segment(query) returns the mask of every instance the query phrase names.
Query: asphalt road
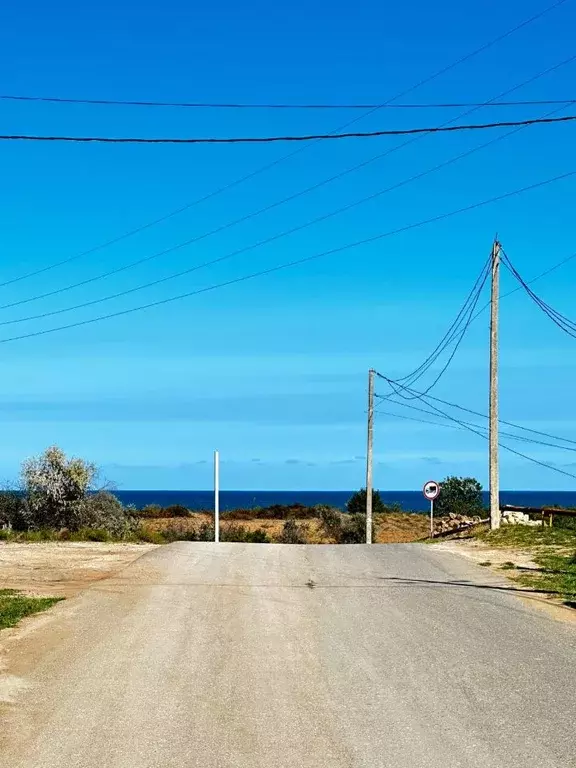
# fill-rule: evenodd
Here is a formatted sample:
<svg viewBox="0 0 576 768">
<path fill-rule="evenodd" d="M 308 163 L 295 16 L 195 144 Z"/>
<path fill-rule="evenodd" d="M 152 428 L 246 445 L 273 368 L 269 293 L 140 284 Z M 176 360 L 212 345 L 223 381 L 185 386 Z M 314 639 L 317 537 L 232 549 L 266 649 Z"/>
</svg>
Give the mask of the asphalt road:
<svg viewBox="0 0 576 768">
<path fill-rule="evenodd" d="M 3 705 L 0 765 L 10 768 L 526 768 L 568 768 L 576 765 L 576 625 L 554 620 L 548 613 L 498 588 L 496 578 L 454 554 L 416 545 L 354 546 L 306 546 L 178 543 L 148 553 L 119 574 L 56 608 L 42 626 L 22 638 L 10 652 L 14 689 L 21 689 L 11 704 Z"/>
</svg>

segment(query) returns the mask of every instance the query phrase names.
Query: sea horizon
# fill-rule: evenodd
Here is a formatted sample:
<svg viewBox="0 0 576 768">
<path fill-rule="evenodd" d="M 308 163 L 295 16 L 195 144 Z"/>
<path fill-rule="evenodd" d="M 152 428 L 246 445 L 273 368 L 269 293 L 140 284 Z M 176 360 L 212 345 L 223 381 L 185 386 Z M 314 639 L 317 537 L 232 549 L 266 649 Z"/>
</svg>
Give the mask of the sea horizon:
<svg viewBox="0 0 576 768">
<path fill-rule="evenodd" d="M 308 506 L 324 504 L 344 509 L 348 500 L 355 491 L 351 490 L 328 491 L 324 490 L 221 490 L 220 495 L 220 507 L 222 511 L 240 508 L 249 508 L 263 507 L 279 504 L 285 505 L 298 503 Z M 192 510 L 204 510 L 213 509 L 214 490 L 173 490 L 157 489 L 149 490 L 127 489 L 115 489 L 111 491 L 124 504 L 141 508 L 150 504 L 165 506 L 180 504 Z M 502 504 L 511 504 L 523 506 L 576 506 L 576 491 L 534 490 L 514 490 L 500 490 L 500 499 Z M 424 512 L 429 510 L 429 502 L 424 497 L 421 490 L 380 490 L 380 496 L 385 504 L 398 504 L 403 511 Z M 488 505 L 488 491 L 482 491 L 484 504 Z"/>
</svg>

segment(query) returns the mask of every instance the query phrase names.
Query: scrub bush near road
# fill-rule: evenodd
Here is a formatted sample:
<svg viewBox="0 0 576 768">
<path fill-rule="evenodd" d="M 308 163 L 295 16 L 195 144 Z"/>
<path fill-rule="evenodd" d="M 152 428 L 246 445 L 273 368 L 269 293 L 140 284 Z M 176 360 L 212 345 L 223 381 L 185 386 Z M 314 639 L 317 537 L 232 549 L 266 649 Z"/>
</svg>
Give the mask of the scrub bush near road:
<svg viewBox="0 0 576 768">
<path fill-rule="evenodd" d="M 483 511 L 482 486 L 477 479 L 470 477 L 463 477 L 449 476 L 440 483 L 440 493 L 434 502 L 434 515 L 443 516 L 451 513 L 459 515 L 474 516 L 482 516 Z"/>
<path fill-rule="evenodd" d="M 346 504 L 346 509 L 349 514 L 366 514 L 366 509 L 367 493 L 366 488 L 361 488 L 360 490 L 353 494 Z M 372 510 L 373 514 L 382 514 L 388 511 L 388 509 L 382 501 L 380 494 L 378 490 L 372 490 Z"/>
<path fill-rule="evenodd" d="M 278 539 L 278 543 L 291 544 L 305 544 L 308 542 L 309 530 L 307 525 L 303 525 L 299 526 L 294 519 L 289 519 L 284 524 L 283 530 Z"/>
</svg>

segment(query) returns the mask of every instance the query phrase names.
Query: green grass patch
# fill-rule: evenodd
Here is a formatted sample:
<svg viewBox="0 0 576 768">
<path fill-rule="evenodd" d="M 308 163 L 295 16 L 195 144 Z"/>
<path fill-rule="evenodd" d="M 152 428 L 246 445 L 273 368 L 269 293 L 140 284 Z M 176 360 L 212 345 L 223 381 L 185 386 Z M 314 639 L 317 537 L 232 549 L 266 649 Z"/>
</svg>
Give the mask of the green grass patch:
<svg viewBox="0 0 576 768">
<path fill-rule="evenodd" d="M 511 561 L 506 561 L 499 567 L 503 570 L 511 570 L 516 568 L 515 564 Z"/>
<path fill-rule="evenodd" d="M 540 569 L 520 574 L 517 581 L 532 588 L 555 594 L 563 598 L 566 602 L 576 604 L 576 555 L 564 556 L 553 554 L 542 554 L 534 558 Z"/>
<path fill-rule="evenodd" d="M 494 531 L 484 530 L 475 532 L 475 537 L 494 547 L 519 547 L 560 546 L 576 546 L 576 529 L 557 527 L 536 527 L 521 525 L 506 526 Z"/>
<path fill-rule="evenodd" d="M 0 591 L 0 629 L 3 629 L 15 626 L 21 619 L 29 615 L 49 609 L 49 608 L 64 598 L 50 597 L 28 597 L 14 590 L 4 589 Z"/>
<path fill-rule="evenodd" d="M 492 564 L 492 562 L 488 560 L 480 562 L 478 564 L 483 567 L 490 567 Z"/>
</svg>

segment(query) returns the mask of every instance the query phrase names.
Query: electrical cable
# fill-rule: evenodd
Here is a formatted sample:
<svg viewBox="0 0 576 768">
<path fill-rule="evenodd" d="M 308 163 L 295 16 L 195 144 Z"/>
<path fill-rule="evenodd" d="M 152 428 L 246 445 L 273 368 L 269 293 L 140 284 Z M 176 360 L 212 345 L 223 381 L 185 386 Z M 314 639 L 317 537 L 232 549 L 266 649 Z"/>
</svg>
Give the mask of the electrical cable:
<svg viewBox="0 0 576 768">
<path fill-rule="evenodd" d="M 131 288 L 67 307 L 24 317 L 1 321 L 0 326 L 7 325 L 13 325 L 31 320 L 40 320 L 80 309 L 120 298 L 142 290 L 166 283 L 189 274 L 207 266 L 216 264 L 238 255 L 275 241 L 290 234 L 335 214 L 331 213 L 307 223 L 277 234 L 252 244 L 223 255 L 202 264 L 191 267 Z M 419 222 L 400 227 L 364 240 L 358 241 L 355 245 L 382 239 L 421 226 L 426 223 L 431 223 L 456 214 L 452 212 Z M 512 196 L 564 178 L 566 174 L 562 176 L 532 185 L 495 198 L 491 198 L 490 202 Z M 478 292 L 472 311 L 474 310 L 478 302 L 480 294 Z M 486 200 L 479 204 L 473 204 L 473 208 L 487 204 Z M 485 272 L 483 280 L 481 290 L 488 276 L 488 272 Z M 84 280 L 82 284 L 92 282 L 95 278 Z M 470 209 L 469 208 L 457 209 L 460 213 Z M 120 272 L 125 268 L 120 268 L 114 272 Z M 318 258 L 315 256 L 304 259 L 305 262 L 310 258 Z M 355 246 L 347 245 L 344 249 Z M 458 345 L 462 342 L 460 338 Z M 62 291 L 54 291 L 57 293 Z"/>
<path fill-rule="evenodd" d="M 545 314 L 563 331 L 573 338 L 576 338 L 576 323 L 549 305 L 534 292 L 513 265 L 506 253 L 502 249 L 502 262 L 516 279 L 528 295 Z"/>
<path fill-rule="evenodd" d="M 556 472 L 572 478 L 576 480 L 576 475 L 530 456 L 519 451 L 499 441 L 499 445 L 506 450 L 529 461 Z M 453 422 L 476 434 L 484 439 L 489 439 L 486 435 L 469 426 L 464 422 L 446 413 L 432 404 L 428 403 L 434 411 Z M 390 382 L 391 381 L 377 372 L 378 375 Z M 417 394 L 414 389 L 411 394 Z"/>
<path fill-rule="evenodd" d="M 73 143 L 143 144 L 254 144 L 286 142 L 302 142 L 384 137 L 385 136 L 396 136 L 498 129 L 507 127 L 526 126 L 571 122 L 576 120 L 576 114 L 552 118 L 535 118 L 520 120 L 499 121 L 489 123 L 448 126 L 431 126 L 427 127 L 357 132 L 245 137 L 126 137 L 92 136 L 42 135 L 10 134 L 0 134 L 0 141 L 62 142 Z"/>
<path fill-rule="evenodd" d="M 378 156 L 369 159 L 361 163 L 282 199 L 202 234 L 150 255 L 87 279 L 37 295 L 5 304 L 0 306 L 0 310 L 7 309 L 57 295 L 109 277 L 199 242 L 207 238 L 260 215 L 304 195 L 390 154 L 423 137 L 416 137 Z M 450 158 L 435 166 L 335 210 L 266 239 L 193 267 L 191 271 L 199 270 L 267 244 L 326 220 L 402 187 L 465 158 L 523 130 L 524 125 Z M 530 82 L 575 60 L 575 55 L 530 78 Z M 30 319 L 38 319 L 45 315 L 40 315 L 8 321 L 0 324 L 11 324 Z M 526 85 L 525 81 L 508 90 L 515 90 Z M 554 114 L 562 108 L 547 113 Z M 176 278 L 183 273 L 176 273 Z"/>
<path fill-rule="evenodd" d="M 561 437 L 545 432 L 526 427 L 499 418 L 499 423 L 513 428 L 542 436 L 576 445 L 576 441 L 568 438 Z M 455 408 L 462 411 L 485 419 L 487 416 L 482 413 L 466 407 L 450 402 L 429 394 L 427 394 L 426 399 L 441 403 L 446 406 Z M 376 371 L 376 375 L 385 381 L 390 385 L 397 382 Z M 383 397 L 377 396 L 381 399 L 387 399 Z"/>
<path fill-rule="evenodd" d="M 0 100 L 22 102 L 48 102 L 53 103 L 116 106 L 164 107 L 206 109 L 292 110 L 321 110 L 418 109 L 463 108 L 484 106 L 483 102 L 453 102 L 385 104 L 387 105 L 350 103 L 346 104 L 296 103 L 276 103 L 178 102 L 131 100 L 98 99 L 11 95 L 5 94 L 0 96 Z M 495 107 L 544 106 L 576 104 L 576 99 L 569 99 L 513 101 L 496 102 L 489 105 Z"/>
<path fill-rule="evenodd" d="M 249 174 L 238 179 L 161 217 L 87 250 L 34 271 L 13 278 L 0 284 L 0 288 L 38 275 L 67 264 L 120 242 L 145 230 L 157 225 L 250 179 L 307 149 L 311 145 L 303 145 L 287 155 L 281 157 Z M 341 178 L 420 140 L 427 135 L 419 135 L 374 157 L 368 159 L 333 176 L 261 209 L 182 244 L 187 245 L 259 215 Z M 487 105 L 553 72 L 575 60 L 575 54 L 502 92 L 481 106 Z M 384 103 L 382 107 L 390 104 L 396 99 L 420 87 L 486 49 L 485 46 L 451 64 Z M 480 146 L 481 149 L 525 128 L 521 126 Z M 431 169 L 436 170 L 477 151 L 474 149 Z M 440 125 L 447 126 L 473 112 L 478 108 L 473 108 Z M 334 131 L 342 130 L 375 111 L 375 109 L 341 126 Z M 127 267 L 135 266 L 157 256 L 153 255 L 148 258 L 134 262 Z M 522 24 L 502 37 L 505 37 L 526 24 Z M 539 14 L 524 22 L 529 23 L 537 19 Z M 552 115 L 561 110 L 554 110 L 547 115 Z M 389 192 L 403 184 L 389 188 Z M 158 256 L 164 255 L 168 251 L 159 252 Z M 408 181 L 420 178 L 416 175 Z M 100 276 L 106 277 L 112 272 Z"/>
<path fill-rule="evenodd" d="M 500 431 L 500 436 L 526 443 L 539 445 L 569 452 L 576 452 L 576 447 L 565 446 L 519 435 L 508 432 Z M 388 403 L 400 406 L 432 416 L 436 416 L 437 414 L 429 410 L 398 401 L 378 395 L 378 399 L 385 401 Z M 487 432 L 489 427 L 469 422 L 461 421 L 467 425 Z M 406 416 L 385 411 L 377 408 L 374 413 L 386 413 L 389 415 L 404 418 L 409 418 Z M 434 425 L 443 427 L 452 425 L 417 419 L 413 419 L 415 420 Z M 425 402 L 424 395 L 424 391 L 421 397 L 416 396 L 412 399 L 420 399 Z M 488 416 L 483 415 L 486 420 Z"/>
<path fill-rule="evenodd" d="M 320 258 L 339 253 L 367 244 L 375 242 L 387 237 L 444 220 L 462 213 L 471 211 L 492 203 L 511 198 L 518 195 L 576 175 L 575 170 L 476 203 L 389 231 L 372 236 L 325 251 L 301 258 L 220 283 L 135 307 L 49 329 L 45 329 L 8 338 L 0 339 L 0 344 L 18 340 L 40 336 L 59 331 L 91 324 L 102 320 L 126 315 L 149 308 L 163 305 L 195 295 L 201 294 L 266 275 L 309 262 Z M 96 300 L 77 306 L 82 308 L 101 302 Z M 131 290 L 116 295 L 126 295 Z"/>
<path fill-rule="evenodd" d="M 473 314 L 476 308 L 490 272 L 491 258 L 485 264 L 473 288 L 474 294 L 470 305 L 465 314 L 464 319 L 458 316 L 456 320 L 434 352 L 429 357 L 416 371 L 400 380 L 411 386 L 425 375 L 442 353 L 451 344 L 454 339 L 458 337 L 455 345 L 445 364 L 434 380 L 425 391 L 426 394 L 433 389 L 450 366 L 465 336 L 472 321 Z M 464 327 L 458 327 L 463 319 Z"/>
</svg>

